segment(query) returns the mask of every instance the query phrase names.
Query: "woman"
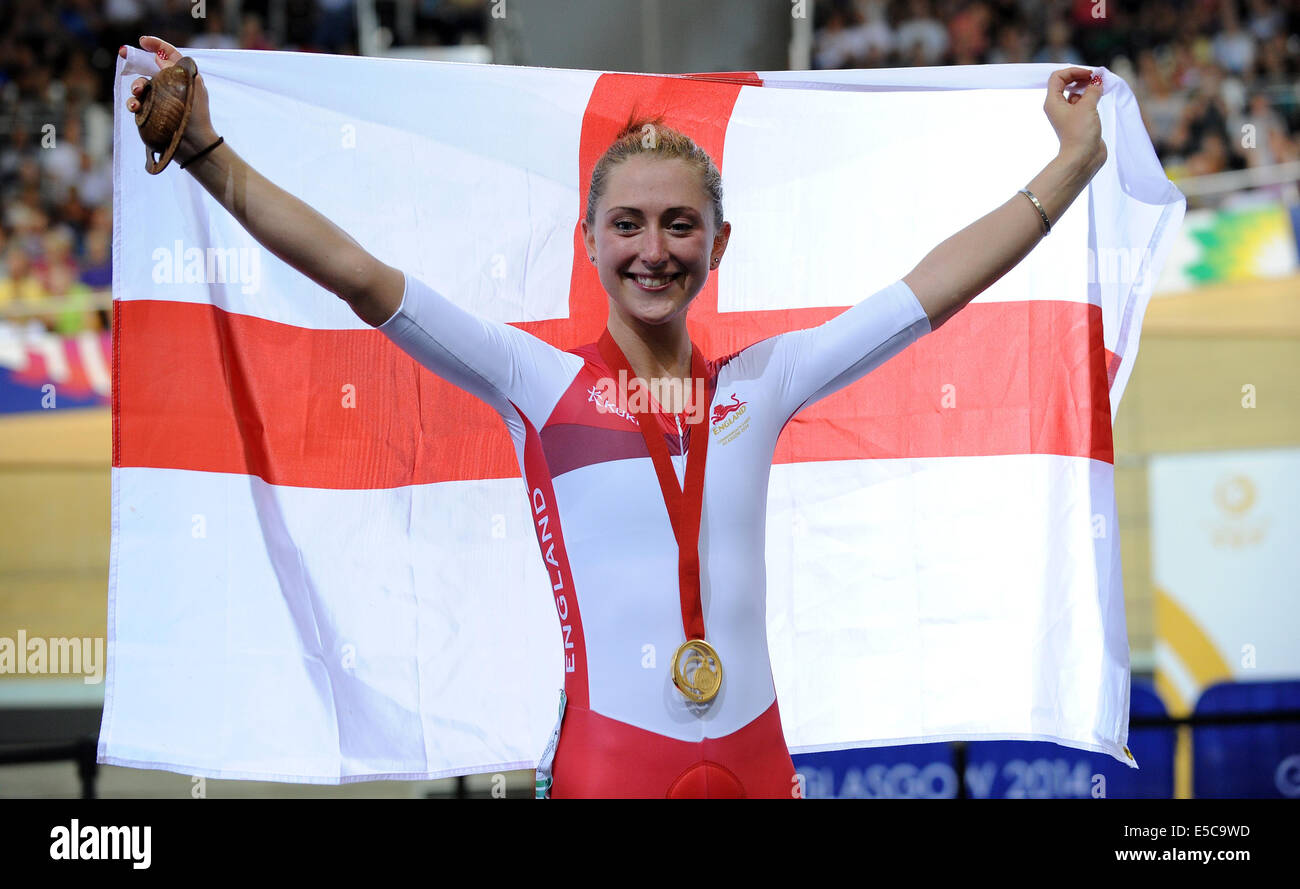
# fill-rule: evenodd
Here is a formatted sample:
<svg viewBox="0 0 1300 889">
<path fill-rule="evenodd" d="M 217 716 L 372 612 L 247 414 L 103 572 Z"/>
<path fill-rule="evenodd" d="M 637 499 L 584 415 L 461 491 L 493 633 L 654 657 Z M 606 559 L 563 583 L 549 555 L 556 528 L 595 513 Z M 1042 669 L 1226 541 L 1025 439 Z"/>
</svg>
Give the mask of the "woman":
<svg viewBox="0 0 1300 889">
<path fill-rule="evenodd" d="M 487 321 L 459 308 L 417 279 L 378 261 L 328 220 L 256 173 L 212 129 L 201 75 L 189 127 L 176 158 L 259 242 L 348 305 L 429 369 L 492 405 L 504 419 L 519 456 L 560 623 L 566 674 L 560 721 L 539 767 L 539 787 L 555 796 L 800 796 L 782 729 L 767 652 L 763 548 L 767 482 L 775 444 L 784 425 L 801 409 L 857 379 L 948 318 L 1022 259 L 1078 195 L 1106 158 L 1096 106 L 1100 82 L 1066 100 L 1064 90 L 1089 81 L 1089 70 L 1069 67 L 1052 75 L 1044 108 L 1061 141 L 1060 154 L 1019 195 L 932 250 L 911 273 L 818 327 L 770 337 L 728 356 L 707 360 L 688 338 L 686 311 L 724 255 L 732 226 L 723 220 L 720 176 L 712 161 L 688 139 L 652 120 L 630 124 L 595 166 L 582 228 L 586 249 L 608 298 L 608 327 L 596 343 L 564 352 L 511 325 Z M 154 37 L 140 40 L 165 68 L 181 53 Z M 137 78 L 126 108 L 134 113 L 145 78 Z"/>
</svg>

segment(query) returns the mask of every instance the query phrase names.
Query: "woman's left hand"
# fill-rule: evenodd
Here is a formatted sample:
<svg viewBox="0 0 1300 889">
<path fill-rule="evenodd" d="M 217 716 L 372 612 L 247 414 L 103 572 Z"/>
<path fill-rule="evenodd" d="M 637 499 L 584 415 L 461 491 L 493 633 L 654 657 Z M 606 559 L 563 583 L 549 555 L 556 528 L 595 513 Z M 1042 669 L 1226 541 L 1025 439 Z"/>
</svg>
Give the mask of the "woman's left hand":
<svg viewBox="0 0 1300 889">
<path fill-rule="evenodd" d="M 1069 67 L 1054 72 L 1049 81 L 1044 110 L 1059 139 L 1061 156 L 1087 170 L 1089 178 L 1105 163 L 1107 150 L 1101 136 L 1101 125 L 1097 107 L 1102 91 L 1100 76 L 1094 82 L 1092 70 L 1080 67 Z M 1082 94 L 1064 95 L 1066 87 L 1081 83 L 1087 87 Z"/>
</svg>

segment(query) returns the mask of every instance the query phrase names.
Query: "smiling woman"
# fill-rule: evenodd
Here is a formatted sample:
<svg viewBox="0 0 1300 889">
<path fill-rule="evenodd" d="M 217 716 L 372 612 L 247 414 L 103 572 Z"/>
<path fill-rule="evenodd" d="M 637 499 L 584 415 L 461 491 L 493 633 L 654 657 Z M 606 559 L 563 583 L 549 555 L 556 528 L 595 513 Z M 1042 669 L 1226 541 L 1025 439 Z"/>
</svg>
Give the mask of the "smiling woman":
<svg viewBox="0 0 1300 889">
<path fill-rule="evenodd" d="M 634 120 L 619 134 L 594 169 L 581 231 L 608 301 L 608 324 L 598 341 L 565 352 L 517 327 L 479 317 L 412 276 L 379 262 L 318 212 L 263 178 L 212 132 L 202 80 L 196 80 L 191 126 L 176 152 L 191 173 L 264 247 L 331 292 L 426 368 L 492 406 L 506 423 L 519 460 L 560 627 L 565 673 L 558 723 L 538 766 L 539 793 L 557 796 L 802 796 L 781 725 L 768 651 L 764 549 L 768 481 L 777 438 L 795 414 L 874 370 L 950 316 L 1023 257 L 1072 202 L 1104 157 L 1095 108 L 1100 86 L 1089 87 L 1082 100 L 1062 98 L 1066 85 L 1087 80 L 1087 69 L 1064 69 L 1048 85 L 1047 112 L 1062 141 L 1062 153 L 1019 195 L 933 250 L 913 271 L 819 326 L 768 337 L 730 355 L 708 359 L 688 337 L 687 310 L 720 262 L 732 231 L 722 212 L 722 183 L 715 163 L 691 139 L 658 120 Z M 165 67 L 179 63 L 180 52 L 153 37 L 141 40 Z M 666 404 L 615 390 L 649 379 L 648 392 L 669 393 Z M 143 77 L 133 84 L 127 110 L 136 109 Z"/>
<path fill-rule="evenodd" d="M 630 120 L 594 167 L 582 228 L 585 245 L 609 300 L 609 332 L 640 378 L 682 380 L 690 377 L 691 345 L 685 328 L 688 309 L 722 259 L 732 228 L 723 218 L 721 176 L 715 164 L 693 141 L 657 119 Z M 684 411 L 684 404 L 663 405 L 674 413 Z"/>
</svg>

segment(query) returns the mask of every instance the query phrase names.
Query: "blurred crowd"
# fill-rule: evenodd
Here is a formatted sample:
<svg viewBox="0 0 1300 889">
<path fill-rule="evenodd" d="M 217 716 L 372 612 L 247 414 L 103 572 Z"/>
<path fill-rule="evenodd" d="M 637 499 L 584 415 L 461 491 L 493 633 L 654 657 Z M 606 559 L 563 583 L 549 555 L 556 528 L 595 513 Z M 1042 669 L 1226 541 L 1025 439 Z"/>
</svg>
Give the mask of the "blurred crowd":
<svg viewBox="0 0 1300 889">
<path fill-rule="evenodd" d="M 1028 62 L 1104 66 L 1121 76 L 1133 89 L 1153 143 L 1171 179 L 1300 160 L 1300 0 L 1142 0 L 1141 4 L 1084 0 L 821 0 L 816 7 L 814 68 L 852 68 L 1019 63 Z"/>
<path fill-rule="evenodd" d="M 34 315 L 49 329 L 64 333 L 108 329 L 111 317 L 94 296 L 112 286 L 112 91 L 117 48 L 124 44 L 137 46 L 140 35 L 151 34 L 183 47 L 274 49 L 357 54 L 355 0 L 285 0 L 275 8 L 266 0 L 4 0 L 0 4 L 0 322 L 6 308 L 49 308 Z M 418 43 L 433 45 L 483 42 L 487 0 L 416 0 L 415 21 Z M 278 9 L 283 9 L 283 38 L 272 37 L 270 22 Z M 391 19 L 390 3 L 383 11 Z"/>
<path fill-rule="evenodd" d="M 1103 0 L 818 0 L 815 6 L 815 68 L 1039 62 L 1105 65 L 1132 85 L 1156 150 L 1172 178 L 1300 160 L 1300 0 L 1148 0 L 1136 5 Z M 182 46 L 357 53 L 355 0 L 187 0 L 5 0 L 0 5 L 0 319 L 8 306 L 38 304 L 52 309 L 38 318 L 51 329 L 67 333 L 108 328 L 109 316 L 90 297 L 112 285 L 112 82 L 117 48 L 148 33 Z M 443 44 L 484 41 L 488 0 L 414 0 L 418 43 Z M 392 4 L 378 4 L 390 17 Z"/>
</svg>

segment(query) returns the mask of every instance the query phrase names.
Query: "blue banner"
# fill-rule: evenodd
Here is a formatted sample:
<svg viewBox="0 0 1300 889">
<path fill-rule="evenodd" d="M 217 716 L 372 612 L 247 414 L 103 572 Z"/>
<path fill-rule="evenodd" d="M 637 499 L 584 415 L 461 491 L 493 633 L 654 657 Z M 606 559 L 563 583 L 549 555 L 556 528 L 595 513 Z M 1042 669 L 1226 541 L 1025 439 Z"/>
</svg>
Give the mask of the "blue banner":
<svg viewBox="0 0 1300 889">
<path fill-rule="evenodd" d="M 109 406 L 110 400 L 111 339 L 109 332 L 89 333 L 67 337 L 46 331 L 38 325 L 22 325 L 0 322 L 0 414 L 47 410 L 69 407 Z"/>
<path fill-rule="evenodd" d="M 1300 798 L 1300 722 L 1227 726 L 1209 726 L 1193 728 L 1193 795 L 1198 798 Z M 1195 709 L 1195 715 L 1249 714 L 1300 708 L 1300 681 L 1272 681 L 1268 682 L 1229 682 L 1212 685 L 1202 692 Z"/>
<path fill-rule="evenodd" d="M 1131 731 L 1128 745 L 1140 768 L 1135 770 L 1105 754 L 1095 754 L 1047 742 L 993 741 L 965 743 L 965 785 L 968 798 L 1169 798 L 1173 797 L 1175 729 L 1140 729 Z M 807 798 L 955 798 L 958 790 L 955 745 L 948 743 L 866 748 L 793 756 Z M 1132 684 L 1130 711 L 1132 717 L 1164 717 L 1167 711 L 1148 682 Z"/>
</svg>

